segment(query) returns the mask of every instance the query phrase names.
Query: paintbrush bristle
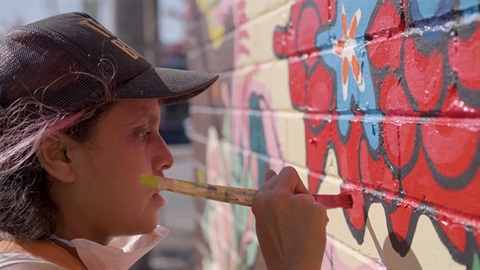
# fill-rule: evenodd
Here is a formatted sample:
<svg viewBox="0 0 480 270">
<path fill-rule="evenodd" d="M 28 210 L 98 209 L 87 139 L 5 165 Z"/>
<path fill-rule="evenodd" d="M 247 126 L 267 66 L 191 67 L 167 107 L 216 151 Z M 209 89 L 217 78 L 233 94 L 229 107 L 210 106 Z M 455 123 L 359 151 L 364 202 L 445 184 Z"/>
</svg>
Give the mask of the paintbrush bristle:
<svg viewBox="0 0 480 270">
<path fill-rule="evenodd" d="M 339 204 L 340 204 L 342 208 L 352 208 L 353 206 L 353 199 L 351 194 L 347 193 L 341 193 L 343 194 L 339 194 L 338 198 L 339 200 Z"/>
</svg>

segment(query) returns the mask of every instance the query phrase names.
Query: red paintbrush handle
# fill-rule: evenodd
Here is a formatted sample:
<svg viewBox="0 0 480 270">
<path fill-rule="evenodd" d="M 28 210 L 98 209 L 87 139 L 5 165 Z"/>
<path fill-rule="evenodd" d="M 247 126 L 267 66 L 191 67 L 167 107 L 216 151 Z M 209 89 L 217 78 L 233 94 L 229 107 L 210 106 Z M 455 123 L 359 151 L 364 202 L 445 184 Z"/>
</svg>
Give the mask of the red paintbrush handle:
<svg viewBox="0 0 480 270">
<path fill-rule="evenodd" d="M 339 208 L 351 208 L 353 204 L 353 200 L 351 195 L 346 193 L 341 193 L 343 194 L 333 195 L 328 195 L 312 194 L 316 201 L 321 203 L 328 209 L 341 207 Z"/>
</svg>

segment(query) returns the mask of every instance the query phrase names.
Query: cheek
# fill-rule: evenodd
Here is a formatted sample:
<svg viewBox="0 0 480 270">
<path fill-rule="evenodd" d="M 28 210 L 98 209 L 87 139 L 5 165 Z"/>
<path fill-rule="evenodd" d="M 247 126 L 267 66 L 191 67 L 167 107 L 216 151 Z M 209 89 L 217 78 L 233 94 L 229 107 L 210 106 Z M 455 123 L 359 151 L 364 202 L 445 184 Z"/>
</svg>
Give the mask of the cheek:
<svg viewBox="0 0 480 270">
<path fill-rule="evenodd" d="M 111 178 L 116 178 L 127 172 L 131 169 L 129 166 L 129 160 L 125 160 L 127 156 L 122 154 L 121 151 L 106 151 L 103 149 L 96 149 L 94 150 L 87 150 L 77 156 L 76 160 L 77 174 L 80 179 L 84 179 L 87 181 L 96 181 L 102 178 L 102 182 L 107 182 Z"/>
<path fill-rule="evenodd" d="M 130 144 L 131 145 L 125 144 L 114 148 L 109 154 L 101 156 L 101 160 L 98 160 L 98 164 L 97 169 L 101 171 L 105 175 L 115 176 L 117 180 L 128 181 L 137 180 L 140 174 L 151 171 L 151 163 L 149 154 L 142 145 Z"/>
<path fill-rule="evenodd" d="M 82 178 L 101 179 L 103 183 L 109 185 L 117 183 L 122 183 L 122 185 L 131 186 L 129 183 L 135 182 L 141 173 L 150 173 L 152 169 L 151 154 L 149 150 L 153 147 L 151 143 L 140 143 L 132 138 L 122 138 L 110 136 L 107 138 L 102 138 L 97 141 L 98 146 L 86 149 L 79 149 L 78 158 L 81 170 L 80 174 Z"/>
</svg>

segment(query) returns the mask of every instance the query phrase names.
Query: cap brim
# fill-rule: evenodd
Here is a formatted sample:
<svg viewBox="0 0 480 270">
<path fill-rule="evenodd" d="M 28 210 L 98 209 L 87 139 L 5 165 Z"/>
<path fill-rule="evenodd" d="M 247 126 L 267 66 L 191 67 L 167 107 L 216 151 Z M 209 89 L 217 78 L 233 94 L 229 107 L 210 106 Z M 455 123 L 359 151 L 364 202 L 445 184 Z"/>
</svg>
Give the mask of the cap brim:
<svg viewBox="0 0 480 270">
<path fill-rule="evenodd" d="M 161 98 L 165 104 L 171 104 L 187 100 L 201 93 L 213 84 L 219 77 L 217 74 L 165 68 L 150 68 L 127 82 L 116 87 L 116 96 L 119 98 Z"/>
</svg>

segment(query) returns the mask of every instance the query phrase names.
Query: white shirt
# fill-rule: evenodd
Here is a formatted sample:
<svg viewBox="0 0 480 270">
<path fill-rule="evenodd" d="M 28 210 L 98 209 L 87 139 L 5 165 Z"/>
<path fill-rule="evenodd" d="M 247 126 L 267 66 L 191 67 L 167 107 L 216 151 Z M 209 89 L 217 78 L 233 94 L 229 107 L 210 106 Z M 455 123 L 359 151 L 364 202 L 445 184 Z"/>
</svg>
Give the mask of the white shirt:
<svg viewBox="0 0 480 270">
<path fill-rule="evenodd" d="M 95 242 L 83 238 L 74 239 L 70 241 L 56 237 L 53 238 L 63 242 L 70 246 L 75 247 L 78 254 L 81 260 L 88 269 L 127 269 L 160 242 L 168 234 L 169 230 L 161 226 L 157 226 L 155 230 L 148 234 L 131 236 L 115 237 L 107 246 L 101 245 Z M 17 264 L 28 263 L 37 263 L 52 264 L 44 259 L 35 257 L 27 254 L 13 253 L 0 254 L 0 268 Z"/>
</svg>

